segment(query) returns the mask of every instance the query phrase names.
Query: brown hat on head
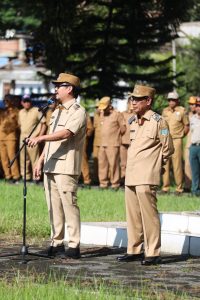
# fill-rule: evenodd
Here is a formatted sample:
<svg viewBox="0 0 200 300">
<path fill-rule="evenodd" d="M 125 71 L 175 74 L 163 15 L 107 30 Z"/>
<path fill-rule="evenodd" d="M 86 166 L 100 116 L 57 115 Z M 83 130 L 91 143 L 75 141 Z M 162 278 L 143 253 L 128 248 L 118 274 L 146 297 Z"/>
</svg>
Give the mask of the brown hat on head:
<svg viewBox="0 0 200 300">
<path fill-rule="evenodd" d="M 106 96 L 102 98 L 101 98 L 99 102 L 98 103 L 98 109 L 101 110 L 105 110 L 111 103 L 111 98 L 107 96 Z"/>
<path fill-rule="evenodd" d="M 62 83 L 69 83 L 74 86 L 77 87 L 81 86 L 80 85 L 80 79 L 78 77 L 71 74 L 65 73 L 60 73 L 57 79 L 58 80 L 52 81 L 53 84 Z"/>
<path fill-rule="evenodd" d="M 140 98 L 143 97 L 149 97 L 153 99 L 156 92 L 157 91 L 153 88 L 148 86 L 138 85 L 136 84 L 134 87 L 134 89 L 132 93 L 129 93 L 129 97 L 131 96 Z"/>
<path fill-rule="evenodd" d="M 190 96 L 189 100 L 188 101 L 189 104 L 196 104 L 197 98 L 196 96 Z"/>
</svg>

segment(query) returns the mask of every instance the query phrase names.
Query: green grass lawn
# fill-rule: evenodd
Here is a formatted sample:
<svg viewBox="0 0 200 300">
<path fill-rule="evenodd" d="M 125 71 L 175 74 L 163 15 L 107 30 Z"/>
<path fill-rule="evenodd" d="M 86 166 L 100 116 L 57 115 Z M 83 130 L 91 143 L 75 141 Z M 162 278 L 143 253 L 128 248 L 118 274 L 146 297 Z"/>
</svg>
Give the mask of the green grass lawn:
<svg viewBox="0 0 200 300">
<path fill-rule="evenodd" d="M 78 193 L 78 201 L 81 212 L 81 220 L 83 221 L 125 221 L 124 191 L 120 190 L 116 192 L 109 190 L 103 191 L 96 189 L 80 189 Z M 23 185 L 13 185 L 5 184 L 3 180 L 0 183 L 0 234 L 4 234 L 21 235 L 22 229 L 23 207 Z M 27 234 L 32 237 L 49 237 L 50 231 L 49 222 L 43 187 L 35 185 L 28 185 L 27 192 Z M 158 207 L 159 211 L 195 211 L 200 209 L 200 198 L 195 198 L 185 195 L 180 197 L 172 195 L 163 195 L 165 196 L 158 195 Z"/>
</svg>

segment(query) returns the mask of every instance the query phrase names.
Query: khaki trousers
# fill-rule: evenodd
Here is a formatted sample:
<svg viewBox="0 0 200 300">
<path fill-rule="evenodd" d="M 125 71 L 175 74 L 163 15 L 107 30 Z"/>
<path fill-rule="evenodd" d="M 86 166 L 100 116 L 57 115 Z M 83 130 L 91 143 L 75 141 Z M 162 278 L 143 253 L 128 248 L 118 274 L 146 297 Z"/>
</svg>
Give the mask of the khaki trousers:
<svg viewBox="0 0 200 300">
<path fill-rule="evenodd" d="M 142 252 L 144 247 L 145 252 L 145 256 L 160 256 L 161 240 L 161 230 L 160 221 L 157 209 L 156 187 L 148 185 L 142 185 L 140 186 L 125 186 L 125 196 L 126 208 L 127 228 L 128 239 L 127 254 L 138 254 Z"/>
<path fill-rule="evenodd" d="M 50 218 L 50 222 L 52 230 L 51 245 L 54 246 L 62 245 L 64 240 L 65 230 L 65 223 L 66 221 L 69 238 L 68 246 L 74 248 L 79 247 L 80 243 L 80 213 L 79 208 L 77 204 L 77 195 L 76 191 L 78 183 L 78 176 L 74 176 L 59 174 L 55 174 L 46 173 L 44 176 L 44 185 L 47 204 Z"/>
<path fill-rule="evenodd" d="M 99 147 L 98 160 L 98 167 L 99 177 L 100 187 L 108 187 L 109 183 L 109 173 L 110 175 L 110 180 L 112 188 L 119 187 L 120 183 L 120 172 L 119 157 L 120 159 L 119 152 L 119 147 L 105 147 L 101 146 Z"/>
<path fill-rule="evenodd" d="M 163 186 L 162 190 L 165 191 L 169 191 L 170 187 L 170 170 L 171 162 L 172 162 L 174 177 L 176 185 L 176 191 L 179 192 L 183 192 L 183 173 L 182 154 L 183 156 L 182 147 L 182 139 L 173 139 L 173 143 L 175 151 L 171 158 L 171 159 L 168 160 L 166 165 L 165 166 L 165 172 L 163 176 Z"/>
<path fill-rule="evenodd" d="M 31 180 L 33 177 L 33 170 L 35 165 L 39 158 L 39 149 L 38 144 L 37 146 L 33 148 L 29 147 L 26 147 L 27 151 L 26 162 L 26 178 L 27 180 Z M 20 153 L 20 168 L 21 176 L 24 177 L 24 152 L 25 150 L 24 147 Z M 22 145 L 22 141 L 20 139 L 20 145 Z"/>
<path fill-rule="evenodd" d="M 129 145 L 127 144 L 122 144 L 120 147 L 120 160 L 121 174 L 121 178 L 124 178 L 125 176 L 126 169 L 127 159 L 127 154 Z"/>
<path fill-rule="evenodd" d="M 91 182 L 89 166 L 87 154 L 87 150 L 88 140 L 86 139 L 84 143 L 83 153 L 81 169 L 84 184 L 90 184 Z"/>
<path fill-rule="evenodd" d="M 190 189 L 191 187 L 192 179 L 191 170 L 189 158 L 189 148 L 187 147 L 185 147 L 185 151 L 184 155 L 185 161 L 184 167 L 185 181 L 185 187 L 186 189 Z"/>
<path fill-rule="evenodd" d="M 17 158 L 14 162 L 11 168 L 9 168 L 9 164 L 11 160 L 15 157 L 17 145 L 17 141 L 15 140 L 10 140 L 8 141 L 0 141 L 0 153 L 2 166 L 4 173 L 6 179 L 11 179 L 11 178 L 15 179 L 19 179 L 20 177 L 20 175 L 18 163 Z"/>
</svg>

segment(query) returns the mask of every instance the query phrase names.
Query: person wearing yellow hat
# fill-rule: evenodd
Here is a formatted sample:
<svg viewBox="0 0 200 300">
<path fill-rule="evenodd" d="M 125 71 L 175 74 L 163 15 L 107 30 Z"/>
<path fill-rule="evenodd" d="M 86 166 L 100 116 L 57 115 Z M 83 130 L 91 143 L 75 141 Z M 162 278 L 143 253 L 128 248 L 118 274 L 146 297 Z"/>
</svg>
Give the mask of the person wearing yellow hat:
<svg viewBox="0 0 200 300">
<path fill-rule="evenodd" d="M 77 195 L 78 181 L 81 171 L 81 166 L 86 127 L 86 113 L 84 108 L 76 102 L 78 96 L 80 84 L 80 79 L 72 74 L 60 73 L 57 80 L 53 81 L 55 88 L 55 97 L 59 104 L 52 114 L 50 121 L 50 129 L 48 134 L 39 137 L 27 139 L 28 146 L 33 147 L 42 142 L 46 142 L 44 149 L 34 169 L 34 175 L 36 180 L 40 178 L 43 165 L 44 177 L 44 181 L 45 193 L 49 212 L 52 231 L 51 242 L 50 247 L 46 250 L 49 256 L 69 257 L 75 259 L 80 258 L 80 211 L 77 202 Z M 67 251 L 65 252 L 64 244 L 65 228 L 65 222 L 67 223 L 67 227 L 69 238 Z"/>
<path fill-rule="evenodd" d="M 173 145 L 167 122 L 158 114 L 151 110 L 152 104 L 156 90 L 152 87 L 141 85 L 135 85 L 133 92 L 129 94 L 129 98 L 133 112 L 133 116 L 129 119 L 130 129 L 130 144 L 128 152 L 125 181 L 125 196 L 126 212 L 128 240 L 127 251 L 125 255 L 117 257 L 118 262 L 126 262 L 140 260 L 142 265 L 147 266 L 161 263 L 160 253 L 161 247 L 161 232 L 160 221 L 157 208 L 156 190 L 160 183 L 162 168 L 174 151 Z"/>
<path fill-rule="evenodd" d="M 176 189 L 175 194 L 178 196 L 182 195 L 183 191 L 183 164 L 182 160 L 183 154 L 183 138 L 188 134 L 189 130 L 189 121 L 188 114 L 185 108 L 179 105 L 179 96 L 177 92 L 174 91 L 169 93 L 167 97 L 168 102 L 168 106 L 164 109 L 162 113 L 162 117 L 168 122 L 169 128 L 173 141 L 175 151 L 171 158 L 167 163 L 165 167 L 165 172 L 163 175 L 163 180 L 162 193 L 168 193 L 170 190 L 170 168 L 172 163 L 173 169 L 174 177 L 176 185 Z"/>
<path fill-rule="evenodd" d="M 117 190 L 120 185 L 120 151 L 121 135 L 125 132 L 126 128 L 125 123 L 123 117 L 120 112 L 114 110 L 111 104 L 111 97 L 106 96 L 101 98 L 98 104 L 98 109 L 100 113 L 99 123 L 100 127 L 100 144 L 98 154 L 98 172 L 99 178 L 100 188 L 108 188 L 110 182 L 112 190 Z"/>
<path fill-rule="evenodd" d="M 191 143 L 191 130 L 189 130 L 189 132 L 186 137 L 186 142 L 184 152 L 184 170 L 185 180 L 184 191 L 186 192 L 190 192 L 191 186 L 192 177 L 190 164 L 189 159 L 189 150 Z M 189 107 L 189 113 L 188 115 L 190 120 L 192 116 L 196 113 L 196 103 L 197 97 L 195 96 L 190 96 L 188 101 Z"/>
</svg>

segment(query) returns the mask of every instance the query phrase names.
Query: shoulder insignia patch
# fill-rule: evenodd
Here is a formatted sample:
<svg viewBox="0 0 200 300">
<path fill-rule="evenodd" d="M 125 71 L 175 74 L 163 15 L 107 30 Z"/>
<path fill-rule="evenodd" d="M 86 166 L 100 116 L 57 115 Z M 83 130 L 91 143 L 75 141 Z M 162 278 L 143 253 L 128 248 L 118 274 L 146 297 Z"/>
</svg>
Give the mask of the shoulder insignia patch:
<svg viewBox="0 0 200 300">
<path fill-rule="evenodd" d="M 169 132 L 168 128 L 164 128 L 160 130 L 161 135 L 165 136 L 169 134 Z"/>
<path fill-rule="evenodd" d="M 76 103 L 75 103 L 73 107 L 74 107 L 75 110 L 78 110 L 80 107 L 80 105 Z"/>
<path fill-rule="evenodd" d="M 128 124 L 131 125 L 133 121 L 137 120 L 136 119 L 136 116 L 134 114 L 132 117 L 128 119 Z"/>
<path fill-rule="evenodd" d="M 162 119 L 162 116 L 156 113 L 155 112 L 152 116 L 153 119 L 158 122 L 158 121 Z"/>
</svg>

